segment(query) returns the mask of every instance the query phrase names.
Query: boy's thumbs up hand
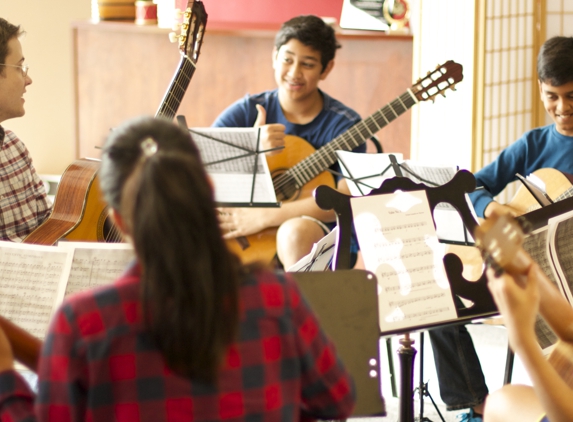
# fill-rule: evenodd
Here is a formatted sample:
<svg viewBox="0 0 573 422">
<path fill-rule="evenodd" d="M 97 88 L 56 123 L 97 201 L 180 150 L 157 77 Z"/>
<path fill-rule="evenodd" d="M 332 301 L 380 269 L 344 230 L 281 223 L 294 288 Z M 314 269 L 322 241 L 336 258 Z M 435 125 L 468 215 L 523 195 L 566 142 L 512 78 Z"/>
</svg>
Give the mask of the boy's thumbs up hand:
<svg viewBox="0 0 573 422">
<path fill-rule="evenodd" d="M 258 104 L 256 106 L 258 113 L 253 127 L 260 127 L 260 134 L 262 149 L 267 150 L 282 147 L 284 147 L 285 129 L 284 125 L 278 123 L 266 124 L 266 110 L 262 105 Z M 281 149 L 267 152 L 267 155 L 273 155 L 281 152 Z"/>
</svg>

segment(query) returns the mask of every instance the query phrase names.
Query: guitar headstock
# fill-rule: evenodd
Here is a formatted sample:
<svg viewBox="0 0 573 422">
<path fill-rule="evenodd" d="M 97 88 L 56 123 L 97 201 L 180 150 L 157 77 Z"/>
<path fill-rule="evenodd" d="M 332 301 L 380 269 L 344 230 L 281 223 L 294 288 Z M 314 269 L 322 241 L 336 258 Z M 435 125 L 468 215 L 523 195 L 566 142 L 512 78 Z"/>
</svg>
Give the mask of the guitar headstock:
<svg viewBox="0 0 573 422">
<path fill-rule="evenodd" d="M 525 275 L 528 268 L 531 263 L 531 257 L 524 251 L 522 247 L 525 236 L 524 230 L 518 221 L 513 217 L 504 213 L 503 215 L 494 215 L 486 219 L 481 225 L 476 227 L 474 234 L 475 244 L 480 249 L 485 262 L 493 268 L 498 275 L 505 270 L 515 276 Z"/>
<path fill-rule="evenodd" d="M 180 51 L 194 63 L 196 63 L 199 55 L 207 20 L 207 14 L 201 0 L 189 0 L 186 8 L 183 14 L 183 19 L 180 25 L 180 34 L 171 33 L 170 38 L 172 42 L 178 40 Z"/>
<path fill-rule="evenodd" d="M 437 94 L 441 94 L 445 97 L 445 91 L 449 89 L 455 90 L 455 85 L 463 80 L 463 67 L 462 65 L 450 60 L 440 65 L 434 70 L 428 73 L 426 77 L 418 79 L 411 89 L 413 94 L 416 96 L 419 101 L 434 100 Z"/>
</svg>

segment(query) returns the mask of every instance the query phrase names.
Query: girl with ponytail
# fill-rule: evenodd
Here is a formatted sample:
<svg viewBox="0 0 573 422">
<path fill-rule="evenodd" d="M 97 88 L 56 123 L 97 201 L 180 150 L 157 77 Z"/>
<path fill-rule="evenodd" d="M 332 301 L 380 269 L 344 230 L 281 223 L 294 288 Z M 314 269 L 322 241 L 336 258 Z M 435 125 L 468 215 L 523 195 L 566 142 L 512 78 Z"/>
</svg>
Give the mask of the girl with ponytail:
<svg viewBox="0 0 573 422">
<path fill-rule="evenodd" d="M 342 419 L 350 415 L 354 402 L 353 383 L 293 280 L 283 274 L 271 272 L 259 266 L 244 267 L 227 248 L 220 228 L 211 185 L 189 132 L 166 120 L 145 117 L 129 121 L 112 132 L 104 148 L 99 176 L 102 190 L 115 223 L 135 249 L 136 260 L 118 280 L 111 285 L 69 297 L 55 315 L 39 363 L 39 390 L 36 398 L 13 368 L 8 344 L 0 338 L 0 404 L 0 416 L 9 420 L 111 420 L 128 421 L 255 420 L 290 421 L 314 419 Z"/>
</svg>

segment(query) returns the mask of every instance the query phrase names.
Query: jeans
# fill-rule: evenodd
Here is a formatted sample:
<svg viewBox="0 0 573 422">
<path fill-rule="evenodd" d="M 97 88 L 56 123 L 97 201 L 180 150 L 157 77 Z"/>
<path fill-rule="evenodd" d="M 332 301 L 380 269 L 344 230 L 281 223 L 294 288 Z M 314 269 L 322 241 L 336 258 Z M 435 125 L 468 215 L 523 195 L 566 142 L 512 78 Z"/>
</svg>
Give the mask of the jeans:
<svg viewBox="0 0 573 422">
<path fill-rule="evenodd" d="M 446 405 L 447 410 L 453 410 L 471 408 L 484 402 L 487 395 L 488 390 L 481 367 L 471 336 L 464 325 L 452 325 L 428 331 L 432 347 L 437 373 L 441 399 Z"/>
</svg>

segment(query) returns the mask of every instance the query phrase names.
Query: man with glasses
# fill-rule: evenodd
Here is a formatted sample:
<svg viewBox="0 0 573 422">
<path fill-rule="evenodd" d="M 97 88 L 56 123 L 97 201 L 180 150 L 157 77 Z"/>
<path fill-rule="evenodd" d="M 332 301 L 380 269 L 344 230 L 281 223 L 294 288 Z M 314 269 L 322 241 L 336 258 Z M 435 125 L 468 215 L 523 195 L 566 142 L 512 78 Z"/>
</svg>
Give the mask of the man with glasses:
<svg viewBox="0 0 573 422">
<path fill-rule="evenodd" d="M 20 28 L 0 18 L 0 240 L 21 241 L 47 218 L 50 212 L 50 206 L 47 200 L 45 187 L 32 164 L 32 160 L 26 147 L 12 131 L 4 129 L 1 125 L 5 120 L 20 117 L 25 114 L 23 96 L 26 91 L 26 87 L 33 82 L 28 75 L 28 67 L 25 63 L 19 38 L 23 33 Z"/>
</svg>

